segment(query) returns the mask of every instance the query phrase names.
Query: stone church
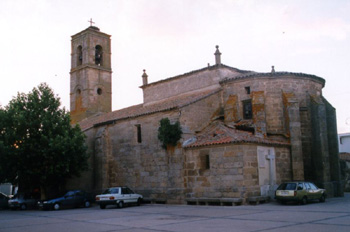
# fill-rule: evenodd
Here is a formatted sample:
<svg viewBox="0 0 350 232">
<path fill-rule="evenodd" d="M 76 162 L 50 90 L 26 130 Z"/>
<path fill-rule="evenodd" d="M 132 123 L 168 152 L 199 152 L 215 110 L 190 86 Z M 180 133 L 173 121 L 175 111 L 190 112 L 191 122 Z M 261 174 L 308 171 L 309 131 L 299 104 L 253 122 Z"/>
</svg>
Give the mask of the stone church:
<svg viewBox="0 0 350 232">
<path fill-rule="evenodd" d="M 143 103 L 115 111 L 111 110 L 112 93 L 111 44 L 110 35 L 102 32 L 96 27 L 92 26 L 72 36 L 71 46 L 70 97 L 71 122 L 79 125 L 87 137 L 86 141 L 90 154 L 90 170 L 68 184 L 72 188 L 80 188 L 99 194 L 103 189 L 113 186 L 128 186 L 148 199 L 170 203 L 184 203 L 190 199 L 241 199 L 244 204 L 250 196 L 274 196 L 274 190 L 282 181 L 303 180 L 313 181 L 319 186 L 327 189 L 329 196 L 341 196 L 338 147 L 335 110 L 322 94 L 326 81 L 320 77 L 310 74 L 287 72 L 276 72 L 273 66 L 271 72 L 265 73 L 242 70 L 222 64 L 218 45 L 214 54 L 215 64 L 180 75 L 149 83 L 145 69 L 140 79 L 140 83 L 142 79 Z M 162 118 L 168 118 L 171 123 L 179 122 L 183 134 L 177 145 L 164 148 L 158 138 L 158 129 Z"/>
</svg>

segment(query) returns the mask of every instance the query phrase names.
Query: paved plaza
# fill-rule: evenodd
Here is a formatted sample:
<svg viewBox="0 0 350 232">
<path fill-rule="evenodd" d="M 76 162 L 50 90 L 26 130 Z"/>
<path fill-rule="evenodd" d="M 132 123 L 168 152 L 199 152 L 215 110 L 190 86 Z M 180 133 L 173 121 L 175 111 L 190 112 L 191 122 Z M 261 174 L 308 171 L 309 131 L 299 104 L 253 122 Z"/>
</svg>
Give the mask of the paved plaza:
<svg viewBox="0 0 350 232">
<path fill-rule="evenodd" d="M 163 232 L 202 231 L 238 231 L 247 232 L 270 231 L 283 232 L 288 231 L 329 232 L 341 231 L 350 232 L 350 195 L 346 193 L 346 197 L 329 199 L 324 203 L 313 203 L 305 205 L 299 205 L 293 204 L 283 205 L 273 202 L 257 205 L 231 206 L 210 206 L 176 205 L 152 205 L 132 206 L 121 209 L 113 207 L 102 210 L 97 206 L 86 209 L 75 209 L 55 211 L 42 211 L 36 210 L 20 211 L 0 210 L 0 232 L 48 232 L 68 232 L 72 231 L 87 232 L 123 232 L 128 231 L 141 232 L 158 231 Z"/>
</svg>

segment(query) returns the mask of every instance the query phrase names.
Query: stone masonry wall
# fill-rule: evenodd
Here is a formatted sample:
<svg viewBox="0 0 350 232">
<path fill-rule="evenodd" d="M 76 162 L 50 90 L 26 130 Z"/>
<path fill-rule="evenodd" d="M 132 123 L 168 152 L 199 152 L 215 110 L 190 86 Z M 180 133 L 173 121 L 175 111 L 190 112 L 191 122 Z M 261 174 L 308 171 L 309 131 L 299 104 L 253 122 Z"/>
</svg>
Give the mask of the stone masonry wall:
<svg viewBox="0 0 350 232">
<path fill-rule="evenodd" d="M 185 107 L 184 106 L 181 110 L 180 122 L 182 129 L 183 133 L 182 137 L 184 141 L 192 137 L 196 131 L 200 131 L 210 123 L 212 119 L 224 113 L 222 111 L 222 106 L 221 93 L 217 93 L 202 100 Z"/>
<path fill-rule="evenodd" d="M 218 68 L 221 66 L 215 66 L 207 69 L 186 75 L 180 76 L 175 78 L 170 81 L 160 81 L 156 83 L 147 85 L 142 87 L 143 91 L 144 104 L 147 104 L 165 99 L 185 93 L 193 91 L 197 91 L 206 88 L 216 88 L 220 86 L 219 81 L 228 76 L 236 76 L 241 74 L 239 73 L 227 68 Z"/>
<path fill-rule="evenodd" d="M 205 198 L 247 198 L 251 196 L 260 196 L 260 191 L 258 171 L 257 149 L 257 145 L 253 144 L 249 145 L 237 144 L 232 144 L 228 145 L 190 149 L 186 149 L 184 153 L 184 180 L 186 197 Z M 277 183 L 291 180 L 290 155 L 288 147 L 275 147 L 276 153 L 276 177 Z"/>
<path fill-rule="evenodd" d="M 109 128 L 109 137 L 111 141 L 112 158 L 109 162 L 110 169 L 108 186 L 116 186 L 125 185 L 130 187 L 148 198 L 167 198 L 167 191 L 171 188 L 181 189 L 182 182 L 174 180 L 181 180 L 182 161 L 177 148 L 174 148 L 168 152 L 162 148 L 160 142 L 157 137 L 158 134 L 159 122 L 162 118 L 168 117 L 173 122 L 178 121 L 178 112 L 172 112 L 155 114 L 117 123 Z M 142 142 L 138 144 L 137 137 L 137 129 L 136 125 L 141 125 Z M 174 172 L 175 168 L 178 172 Z"/>
<path fill-rule="evenodd" d="M 282 91 L 286 93 L 293 93 L 299 103 L 299 107 L 306 107 L 309 94 L 320 94 L 322 90 L 322 84 L 307 78 L 288 76 L 279 77 L 277 73 L 275 76 L 271 76 L 254 78 L 240 79 L 223 84 L 224 91 L 223 96 L 223 101 L 226 102 L 233 97 L 231 95 L 237 96 L 236 102 L 238 119 L 243 119 L 243 101 L 250 99 L 252 99 L 251 93 L 263 91 L 265 98 L 266 129 L 268 134 L 286 134 L 285 115 L 284 116 L 283 104 Z M 227 103 L 225 106 L 225 112 L 228 107 L 233 107 Z M 246 87 L 250 87 L 250 93 L 247 94 Z"/>
<path fill-rule="evenodd" d="M 92 183 L 94 183 L 94 192 L 100 192 L 106 187 L 125 185 L 144 195 L 146 198 L 167 199 L 167 203 L 182 203 L 184 198 L 183 157 L 181 143 L 176 147 L 170 147 L 166 150 L 162 148 L 157 136 L 158 135 L 159 121 L 163 118 L 168 117 L 172 123 L 180 120 L 180 124 L 184 133 L 183 139 L 192 137 L 195 130 L 201 129 L 207 123 L 220 112 L 220 93 L 218 93 L 178 110 L 171 111 L 152 114 L 118 122 L 108 125 L 89 130 L 86 133 L 88 137 L 87 141 L 91 147 L 92 155 L 94 162 L 91 172 L 95 177 Z M 137 128 L 138 124 L 141 128 L 141 144 L 137 139 Z"/>
<path fill-rule="evenodd" d="M 323 103 L 324 101 L 326 107 L 327 121 L 327 132 L 329 152 L 330 172 L 331 177 L 330 177 L 333 184 L 334 196 L 340 197 L 344 196 L 343 189 L 341 181 L 340 169 L 340 165 L 338 137 L 336 115 L 336 111 L 334 107 L 325 99 L 323 97 Z"/>
</svg>

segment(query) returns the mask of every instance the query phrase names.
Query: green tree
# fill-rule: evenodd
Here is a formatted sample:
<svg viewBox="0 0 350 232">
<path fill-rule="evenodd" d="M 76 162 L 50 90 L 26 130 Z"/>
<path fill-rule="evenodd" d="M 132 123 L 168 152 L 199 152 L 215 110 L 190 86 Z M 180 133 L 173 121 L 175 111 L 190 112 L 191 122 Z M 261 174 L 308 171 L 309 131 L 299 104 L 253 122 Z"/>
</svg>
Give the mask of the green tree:
<svg viewBox="0 0 350 232">
<path fill-rule="evenodd" d="M 158 129 L 158 139 L 162 142 L 162 146 L 165 150 L 166 149 L 168 145 L 175 146 L 176 146 L 178 141 L 181 139 L 182 133 L 181 127 L 179 122 L 174 123 L 176 124 L 171 124 L 169 119 L 168 118 L 164 118 L 160 120 L 160 126 Z"/>
<path fill-rule="evenodd" d="M 87 159 L 88 161 L 87 149 L 85 145 L 85 136 L 81 131 L 78 125 L 71 127 L 69 113 L 64 109 L 60 109 L 60 100 L 46 84 L 42 84 L 35 88 L 28 94 L 18 93 L 17 97 L 14 97 L 6 107 L 0 109 L 0 182 L 9 182 L 18 184 L 20 191 L 28 191 L 40 187 L 43 198 L 47 191 L 53 188 L 58 189 L 64 185 L 68 178 L 75 176 L 79 176 L 82 171 L 87 170 L 88 166 Z"/>
</svg>

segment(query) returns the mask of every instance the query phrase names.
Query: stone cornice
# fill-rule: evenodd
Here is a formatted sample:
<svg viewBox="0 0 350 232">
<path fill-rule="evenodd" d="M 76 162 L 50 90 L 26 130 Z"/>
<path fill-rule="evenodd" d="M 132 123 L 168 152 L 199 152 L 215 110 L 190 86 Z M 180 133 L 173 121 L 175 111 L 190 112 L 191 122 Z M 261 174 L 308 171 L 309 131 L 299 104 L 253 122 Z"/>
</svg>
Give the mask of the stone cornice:
<svg viewBox="0 0 350 232">
<path fill-rule="evenodd" d="M 84 64 L 82 65 L 81 65 L 71 69 L 70 74 L 80 70 L 83 69 L 88 68 L 97 69 L 108 72 L 112 73 L 112 70 L 109 68 L 104 68 L 106 67 L 90 64 Z"/>
</svg>

